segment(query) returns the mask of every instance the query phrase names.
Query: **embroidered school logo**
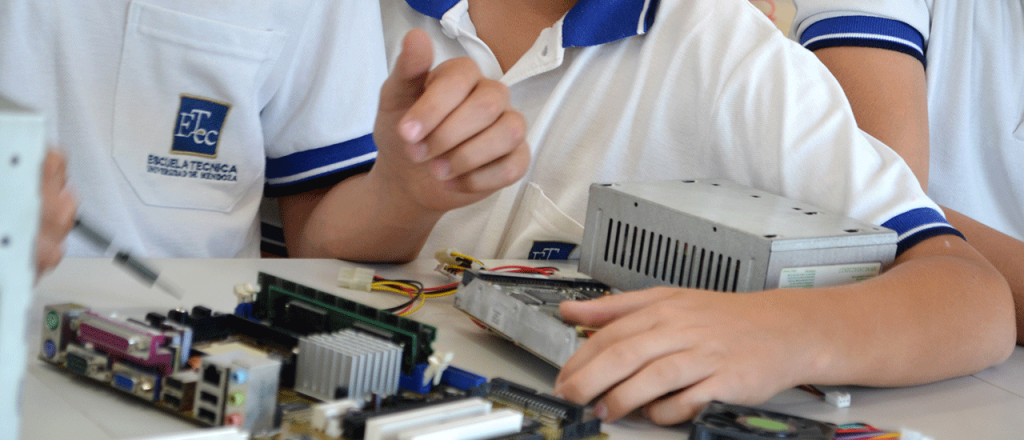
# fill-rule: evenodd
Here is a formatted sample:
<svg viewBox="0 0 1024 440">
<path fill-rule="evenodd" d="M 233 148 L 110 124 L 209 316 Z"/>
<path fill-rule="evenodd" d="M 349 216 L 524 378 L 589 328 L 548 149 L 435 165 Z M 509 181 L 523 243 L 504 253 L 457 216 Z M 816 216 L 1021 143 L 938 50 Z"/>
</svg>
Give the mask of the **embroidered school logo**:
<svg viewBox="0 0 1024 440">
<path fill-rule="evenodd" d="M 191 97 L 182 95 L 179 107 L 171 152 L 181 154 L 187 154 L 213 158 L 217 157 L 217 146 L 219 142 L 221 131 L 229 109 L 228 105 L 201 98 Z"/>
</svg>

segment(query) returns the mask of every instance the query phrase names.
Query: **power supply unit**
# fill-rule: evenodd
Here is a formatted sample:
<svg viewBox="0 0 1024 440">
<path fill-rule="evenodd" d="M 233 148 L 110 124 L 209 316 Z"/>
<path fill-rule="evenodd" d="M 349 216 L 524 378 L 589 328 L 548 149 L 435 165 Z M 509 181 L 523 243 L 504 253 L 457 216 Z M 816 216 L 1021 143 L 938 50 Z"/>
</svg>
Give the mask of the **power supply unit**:
<svg viewBox="0 0 1024 440">
<path fill-rule="evenodd" d="M 720 179 L 601 184 L 591 185 L 579 271 L 618 289 L 631 290 L 666 285 L 732 292 L 747 292 L 778 288 L 818 287 L 850 283 L 875 276 L 895 259 L 897 235 L 894 231 L 823 210 L 810 205 Z"/>
</svg>

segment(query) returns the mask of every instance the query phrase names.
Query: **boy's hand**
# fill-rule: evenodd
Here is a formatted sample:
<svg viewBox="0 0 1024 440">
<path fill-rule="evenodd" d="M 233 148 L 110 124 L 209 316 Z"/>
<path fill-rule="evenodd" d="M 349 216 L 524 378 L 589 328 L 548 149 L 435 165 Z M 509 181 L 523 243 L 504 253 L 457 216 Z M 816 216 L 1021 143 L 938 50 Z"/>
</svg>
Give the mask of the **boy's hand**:
<svg viewBox="0 0 1024 440">
<path fill-rule="evenodd" d="M 394 69 L 382 88 L 374 138 L 379 150 L 377 160 L 370 174 L 399 201 L 411 204 L 425 210 L 440 213 L 473 203 L 518 180 L 524 175 L 529 164 L 529 146 L 525 143 L 526 125 L 524 117 L 509 106 L 509 90 L 504 84 L 483 77 L 478 67 L 470 59 L 451 59 L 431 70 L 433 55 L 430 37 L 417 28 L 407 34 Z"/>
<path fill-rule="evenodd" d="M 42 173 L 40 227 L 38 233 L 35 253 L 36 257 L 36 279 L 47 271 L 53 269 L 61 260 L 63 256 L 63 242 L 74 226 L 74 221 L 77 203 L 74 197 L 66 185 L 66 160 L 62 155 L 53 151 L 49 151 L 44 161 Z"/>
<path fill-rule="evenodd" d="M 608 421 L 618 419 L 639 408 L 656 424 L 674 424 L 690 419 L 712 399 L 741 404 L 760 404 L 785 389 L 798 385 L 809 371 L 799 371 L 798 365 L 814 365 L 815 348 L 814 336 L 803 334 L 799 309 L 773 304 L 773 300 L 755 293 L 743 295 L 676 288 L 654 288 L 582 302 L 563 302 L 559 311 L 567 321 L 600 328 L 564 366 L 556 382 L 555 393 L 571 401 L 586 403 L 595 399 L 595 414 Z"/>
</svg>

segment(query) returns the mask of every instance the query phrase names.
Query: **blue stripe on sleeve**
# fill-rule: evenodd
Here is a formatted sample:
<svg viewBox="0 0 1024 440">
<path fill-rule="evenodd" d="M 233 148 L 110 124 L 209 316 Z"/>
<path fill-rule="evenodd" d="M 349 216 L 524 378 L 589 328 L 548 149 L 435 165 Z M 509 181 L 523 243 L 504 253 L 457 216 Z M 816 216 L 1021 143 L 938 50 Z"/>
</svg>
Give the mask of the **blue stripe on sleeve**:
<svg viewBox="0 0 1024 440">
<path fill-rule="evenodd" d="M 930 208 L 918 208 L 899 215 L 881 225 L 898 233 L 897 256 L 923 240 L 940 235 L 954 235 L 965 238 L 960 232 L 951 226 L 939 212 Z"/>
<path fill-rule="evenodd" d="M 279 158 L 268 158 L 266 162 L 266 177 L 268 186 L 286 186 L 313 179 L 372 163 L 376 157 L 376 147 L 371 134 L 344 142 L 311 150 L 303 151 Z"/>
<path fill-rule="evenodd" d="M 911 26 L 900 21 L 885 18 L 866 16 L 844 16 L 821 20 L 809 26 L 803 33 L 800 40 L 802 45 L 811 51 L 828 47 L 852 46 L 880 48 L 901 52 L 914 57 L 926 66 L 924 37 Z"/>
</svg>

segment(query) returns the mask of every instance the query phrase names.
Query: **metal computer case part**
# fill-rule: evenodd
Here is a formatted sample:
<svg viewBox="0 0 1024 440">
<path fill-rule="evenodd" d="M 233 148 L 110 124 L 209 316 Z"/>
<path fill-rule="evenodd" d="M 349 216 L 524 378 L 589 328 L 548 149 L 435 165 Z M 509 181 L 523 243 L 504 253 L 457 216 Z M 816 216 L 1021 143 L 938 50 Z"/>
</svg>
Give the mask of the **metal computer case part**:
<svg viewBox="0 0 1024 440">
<path fill-rule="evenodd" d="M 661 285 L 671 285 L 721 291 L 744 292 L 764 290 L 794 284 L 781 277 L 784 272 L 802 268 L 804 274 L 831 268 L 841 271 L 861 270 L 865 264 L 883 268 L 894 260 L 897 237 L 891 230 L 825 211 L 813 206 L 720 179 L 603 184 L 591 185 L 579 271 L 619 289 L 632 290 Z M 846 278 L 853 281 L 858 276 L 852 275 Z"/>
</svg>

